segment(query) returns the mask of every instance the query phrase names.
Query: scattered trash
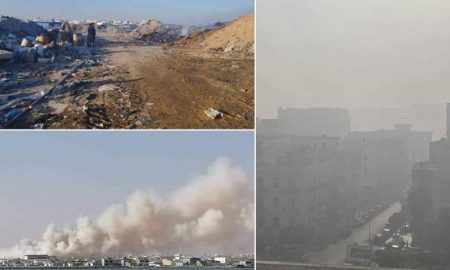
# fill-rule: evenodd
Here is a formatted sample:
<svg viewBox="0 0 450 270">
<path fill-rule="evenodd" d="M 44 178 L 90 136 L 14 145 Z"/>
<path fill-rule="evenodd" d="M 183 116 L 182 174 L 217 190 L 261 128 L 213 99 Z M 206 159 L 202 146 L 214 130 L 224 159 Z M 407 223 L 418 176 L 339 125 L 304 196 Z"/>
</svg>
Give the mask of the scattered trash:
<svg viewBox="0 0 450 270">
<path fill-rule="evenodd" d="M 21 43 L 21 46 L 24 47 L 30 47 L 32 46 L 32 42 L 25 38 L 24 38 Z"/>
<path fill-rule="evenodd" d="M 41 57 L 42 57 L 46 56 L 44 54 L 44 46 L 40 45 L 41 44 L 36 44 L 34 47 L 36 50 L 37 55 Z"/>
<path fill-rule="evenodd" d="M 215 109 L 214 109 L 211 108 L 206 111 L 205 112 L 208 117 L 212 119 L 219 119 L 224 117 L 224 114 L 221 112 Z"/>
<path fill-rule="evenodd" d="M 153 124 L 154 120 L 153 122 L 153 119 L 149 118 L 148 119 L 144 119 L 140 122 L 142 122 L 142 125 L 147 126 Z"/>
<path fill-rule="evenodd" d="M 89 94 L 88 97 L 85 98 L 90 101 L 91 101 L 97 98 L 97 94 Z"/>
<path fill-rule="evenodd" d="M 128 91 L 135 86 L 133 70 L 126 71 L 120 62 L 115 61 L 115 55 L 107 53 L 110 40 L 99 36 L 99 46 L 89 49 L 84 46 L 83 35 L 78 34 L 87 32 L 83 27 L 84 23 L 65 24 L 62 28 L 56 26 L 54 31 L 47 27 L 43 29 L 35 24 L 10 18 L 6 19 L 17 24 L 18 28 L 3 27 L 4 16 L 0 19 L 0 128 L 33 128 L 37 129 L 48 128 L 62 129 L 67 128 L 132 128 L 137 127 L 164 128 L 168 125 L 164 121 L 154 118 L 158 113 L 153 102 L 161 103 L 163 107 L 166 101 L 155 99 L 150 95 L 141 95 L 138 91 Z M 166 43 L 172 39 L 180 37 L 181 28 L 176 25 L 167 25 L 150 19 L 139 26 L 133 22 L 133 28 L 120 33 L 120 37 L 140 46 L 145 44 L 134 38 L 152 43 Z M 212 108 L 206 111 L 204 122 L 208 122 L 208 118 L 218 119 L 225 117 L 231 122 L 234 116 Z M 201 95 L 192 97 L 180 106 L 187 106 L 195 112 L 199 108 L 205 109 Z M 216 66 L 220 70 L 229 70 L 231 65 L 241 63 L 238 59 L 233 59 Z M 171 53 L 171 49 L 163 45 L 162 54 Z M 174 65 L 167 65 L 168 70 L 181 71 Z M 160 68 L 156 62 L 148 66 Z M 83 64 L 77 73 L 74 67 Z M 245 82 L 241 87 L 252 87 Z M 186 83 L 196 83 L 190 81 L 186 79 Z M 241 92 L 250 92 L 242 88 Z M 135 35 L 133 39 L 129 39 L 131 35 Z M 186 117 L 179 114 L 180 119 Z M 114 66 L 115 63 L 122 66 Z M 134 34 L 130 33 L 135 29 Z"/>
<path fill-rule="evenodd" d="M 13 53 L 5 50 L 0 50 L 0 61 L 3 60 L 9 60 L 13 59 Z"/>
<path fill-rule="evenodd" d="M 54 114 L 60 114 L 69 106 L 68 104 L 60 103 L 54 101 L 50 101 L 48 104 L 48 106 L 52 109 Z"/>
<path fill-rule="evenodd" d="M 86 104 L 82 106 L 82 110 L 85 114 L 87 112 L 88 108 Z"/>
<path fill-rule="evenodd" d="M 123 89 L 119 87 L 112 84 L 105 84 L 107 85 L 103 85 L 97 89 L 99 90 L 97 91 L 102 92 L 113 91 L 115 90 L 120 91 Z"/>
<path fill-rule="evenodd" d="M 38 58 L 37 61 L 39 64 L 47 64 L 52 63 L 54 62 L 54 58 Z"/>
<path fill-rule="evenodd" d="M 37 124 L 33 125 L 33 129 L 43 129 L 44 128 L 44 124 L 42 123 L 35 123 Z"/>
<path fill-rule="evenodd" d="M 6 121 L 10 121 L 11 120 L 21 113 L 21 110 L 15 109 L 13 109 L 10 111 L 5 115 Z"/>
<path fill-rule="evenodd" d="M 49 35 L 45 34 L 40 34 L 42 35 L 37 36 L 36 41 L 37 43 L 42 45 L 46 45 L 50 43 L 50 39 Z"/>
</svg>

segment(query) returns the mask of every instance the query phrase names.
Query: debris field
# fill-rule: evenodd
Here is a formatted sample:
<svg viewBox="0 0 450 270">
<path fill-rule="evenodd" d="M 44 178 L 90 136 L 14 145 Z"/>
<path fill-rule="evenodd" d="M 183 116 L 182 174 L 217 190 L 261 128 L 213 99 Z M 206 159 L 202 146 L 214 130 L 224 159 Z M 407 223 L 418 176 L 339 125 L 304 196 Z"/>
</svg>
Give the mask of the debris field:
<svg viewBox="0 0 450 270">
<path fill-rule="evenodd" d="M 132 29 L 98 28 L 96 46 L 89 48 L 84 45 L 86 27 L 65 22 L 59 28 L 45 29 L 32 22 L 26 22 L 10 17 L 0 17 L 0 127 L 19 129 L 122 129 L 233 128 L 253 128 L 254 118 L 254 43 L 248 42 L 248 37 L 237 37 L 247 30 L 235 30 L 240 26 L 239 21 L 228 24 L 220 24 L 214 29 L 201 30 L 185 36 L 181 26 L 165 25 L 155 20 L 148 20 Z M 231 30 L 236 34 L 227 41 L 219 37 L 221 32 L 230 35 Z M 217 49 L 222 41 L 224 49 Z M 209 48 L 206 42 L 210 42 L 214 48 Z M 248 25 L 251 20 L 245 19 Z"/>
</svg>

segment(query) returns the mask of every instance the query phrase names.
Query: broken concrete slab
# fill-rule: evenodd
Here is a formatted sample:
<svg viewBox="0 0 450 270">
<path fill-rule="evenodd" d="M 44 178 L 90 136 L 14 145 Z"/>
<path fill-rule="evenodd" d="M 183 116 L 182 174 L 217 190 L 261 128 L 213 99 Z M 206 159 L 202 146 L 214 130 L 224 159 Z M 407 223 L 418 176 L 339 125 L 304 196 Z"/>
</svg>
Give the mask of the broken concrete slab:
<svg viewBox="0 0 450 270">
<path fill-rule="evenodd" d="M 38 58 L 37 61 L 39 64 L 47 64 L 52 63 L 54 62 L 54 58 Z"/>
<path fill-rule="evenodd" d="M 208 117 L 212 119 L 219 119 L 224 117 L 224 113 L 221 112 L 215 109 L 211 108 L 206 111 L 205 112 Z"/>
<path fill-rule="evenodd" d="M 18 59 L 29 63 L 33 63 L 35 62 L 36 54 L 36 49 L 34 48 L 19 47 L 15 50 L 15 54 L 17 58 Z"/>
<path fill-rule="evenodd" d="M 55 101 L 50 101 L 48 104 L 48 106 L 52 109 L 54 114 L 59 114 L 63 112 L 69 105 L 69 104 L 57 102 Z"/>
<path fill-rule="evenodd" d="M 13 17 L 5 16 L 0 16 L 0 34 L 8 34 L 9 32 L 8 38 L 15 39 L 19 37 L 33 36 L 37 36 L 42 33 L 45 33 L 45 30 L 40 26 L 34 22 L 24 21 Z"/>
<path fill-rule="evenodd" d="M 45 50 L 43 45 L 37 44 L 33 47 L 36 49 L 36 53 L 39 55 L 37 56 L 44 57 L 44 50 Z"/>
<path fill-rule="evenodd" d="M 120 91 L 123 89 L 121 87 L 111 84 L 105 84 L 107 85 L 103 85 L 97 89 L 99 90 L 98 91 L 100 92 L 115 91 L 113 90 Z"/>
<path fill-rule="evenodd" d="M 24 38 L 21 43 L 21 46 L 24 47 L 30 47 L 32 46 L 32 42 L 29 40 L 25 38 Z"/>
<path fill-rule="evenodd" d="M 0 60 L 9 60 L 13 59 L 14 54 L 12 52 L 4 50 L 0 50 Z"/>
</svg>

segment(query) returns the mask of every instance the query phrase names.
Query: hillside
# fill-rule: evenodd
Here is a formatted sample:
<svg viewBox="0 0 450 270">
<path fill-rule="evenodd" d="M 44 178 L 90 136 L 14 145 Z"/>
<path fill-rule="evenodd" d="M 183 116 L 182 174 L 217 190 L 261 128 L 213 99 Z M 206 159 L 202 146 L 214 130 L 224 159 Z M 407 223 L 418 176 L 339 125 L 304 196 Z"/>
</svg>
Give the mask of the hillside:
<svg viewBox="0 0 450 270">
<path fill-rule="evenodd" d="M 225 25 L 224 27 L 212 30 L 208 30 L 201 32 L 195 33 L 186 38 L 185 38 L 176 43 L 190 49 L 199 49 L 211 51 L 227 52 L 228 53 L 233 52 L 244 53 L 254 55 L 255 50 L 254 25 L 254 15 L 252 14 L 238 19 Z"/>
</svg>

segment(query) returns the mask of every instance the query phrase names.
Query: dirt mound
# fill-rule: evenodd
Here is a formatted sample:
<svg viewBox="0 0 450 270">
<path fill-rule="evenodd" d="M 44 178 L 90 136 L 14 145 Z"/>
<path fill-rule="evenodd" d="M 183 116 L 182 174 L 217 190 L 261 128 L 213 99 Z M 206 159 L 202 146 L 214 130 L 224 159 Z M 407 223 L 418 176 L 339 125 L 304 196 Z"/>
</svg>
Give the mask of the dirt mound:
<svg viewBox="0 0 450 270">
<path fill-rule="evenodd" d="M 134 39 L 145 41 L 151 43 L 157 43 L 155 44 L 172 42 L 179 38 L 181 34 L 182 27 L 174 25 L 167 25 L 163 24 L 159 21 L 155 20 L 148 20 L 141 23 L 138 28 L 132 31 L 128 36 Z"/>
<path fill-rule="evenodd" d="M 209 30 L 199 33 L 195 33 L 188 37 L 178 42 L 179 45 L 194 49 L 200 49 L 212 51 L 231 52 L 247 53 L 253 55 L 255 51 L 254 24 L 254 15 L 252 14 L 238 19 L 225 25 L 224 27 L 213 30 Z"/>
<path fill-rule="evenodd" d="M 0 16 L 0 35 L 6 35 L 13 34 L 19 37 L 32 36 L 36 36 L 45 32 L 43 28 L 37 24 L 33 22 L 26 22 L 12 17 L 4 16 Z"/>
</svg>

